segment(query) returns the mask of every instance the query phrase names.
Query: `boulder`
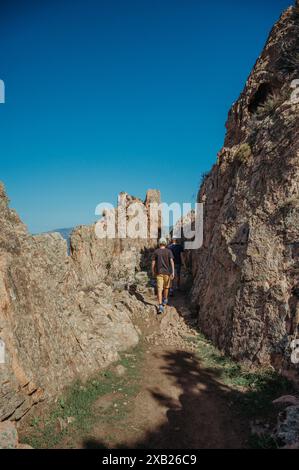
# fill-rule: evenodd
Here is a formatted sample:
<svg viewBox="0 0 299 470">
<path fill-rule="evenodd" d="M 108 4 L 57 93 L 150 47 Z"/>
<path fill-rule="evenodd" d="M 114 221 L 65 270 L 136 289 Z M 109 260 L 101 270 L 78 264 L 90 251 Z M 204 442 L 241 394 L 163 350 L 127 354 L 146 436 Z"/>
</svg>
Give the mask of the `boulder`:
<svg viewBox="0 0 299 470">
<path fill-rule="evenodd" d="M 299 439 L 299 405 L 295 406 L 289 406 L 279 414 L 276 435 L 277 439 L 278 438 L 287 446 L 294 446 L 298 445 Z"/>
<path fill-rule="evenodd" d="M 0 449 L 32 449 L 32 447 L 26 444 L 20 444 L 18 441 L 18 435 L 17 431 L 16 424 L 10 421 L 5 421 L 0 423 Z"/>
<path fill-rule="evenodd" d="M 114 370 L 115 374 L 119 377 L 121 377 L 125 375 L 126 373 L 126 368 L 120 364 L 118 365 L 114 368 Z"/>
</svg>

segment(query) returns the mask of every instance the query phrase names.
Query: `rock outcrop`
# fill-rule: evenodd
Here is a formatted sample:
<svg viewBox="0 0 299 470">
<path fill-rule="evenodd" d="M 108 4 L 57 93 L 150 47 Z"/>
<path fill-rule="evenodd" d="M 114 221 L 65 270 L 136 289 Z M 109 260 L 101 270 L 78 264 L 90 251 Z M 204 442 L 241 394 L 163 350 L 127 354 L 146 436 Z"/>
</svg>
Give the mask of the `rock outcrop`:
<svg viewBox="0 0 299 470">
<path fill-rule="evenodd" d="M 235 358 L 253 363 L 272 364 L 279 368 L 291 364 L 289 344 L 298 332 L 299 310 L 299 107 L 294 80 L 299 79 L 299 4 L 283 13 L 271 32 L 266 45 L 247 81 L 244 91 L 229 113 L 225 144 L 218 156 L 218 160 L 203 183 L 197 200 L 204 203 L 204 243 L 202 248 L 193 254 L 194 282 L 192 292 L 192 301 L 198 312 L 201 328 L 219 347 Z"/>
<path fill-rule="evenodd" d="M 283 444 L 283 448 L 295 449 L 299 449 L 299 406 L 289 406 L 279 413 L 276 431 L 273 437 Z"/>
<path fill-rule="evenodd" d="M 144 305 L 126 291 L 120 293 L 113 289 L 113 283 L 124 278 L 128 284 L 133 281 L 140 262 L 138 250 L 133 246 L 116 247 L 106 246 L 104 239 L 98 244 L 93 238 L 93 227 L 81 227 L 73 234 L 71 256 L 68 256 L 66 241 L 58 234 L 30 235 L 16 213 L 8 207 L 8 202 L 2 184 L 0 190 L 0 338 L 5 342 L 5 362 L 0 365 L 0 421 L 7 419 L 18 420 L 36 403 L 44 399 L 53 397 L 66 385 L 78 378 L 85 379 L 97 370 L 118 359 L 118 352 L 138 344 L 138 333 L 130 317 L 144 309 Z M 146 249 L 146 239 L 142 245 Z"/>
<path fill-rule="evenodd" d="M 32 447 L 26 444 L 23 444 L 19 443 L 18 434 L 16 426 L 16 424 L 10 421 L 3 421 L 5 422 L 0 422 L 0 450 L 3 449 L 32 449 Z"/>
<path fill-rule="evenodd" d="M 70 241 L 71 249 L 71 256 L 80 279 L 81 285 L 88 286 L 96 284 L 100 280 L 106 280 L 108 284 L 117 287 L 122 288 L 133 283 L 135 278 L 135 274 L 140 268 L 148 266 L 148 254 L 152 247 L 156 245 L 161 227 L 161 219 L 157 221 L 158 236 L 152 240 L 150 237 L 150 212 L 149 207 L 151 203 L 155 203 L 160 204 L 160 192 L 155 190 L 148 190 L 145 201 L 142 201 L 125 193 L 119 194 L 118 206 L 112 210 L 116 228 L 115 233 L 117 234 L 118 213 L 122 207 L 127 215 L 130 207 L 137 206 L 144 215 L 145 220 L 147 220 L 147 238 L 140 237 L 136 238 L 127 237 L 123 238 L 99 238 L 96 234 L 96 225 L 88 226 L 79 226 L 72 232 Z M 99 223 L 105 224 L 105 217 Z"/>
</svg>

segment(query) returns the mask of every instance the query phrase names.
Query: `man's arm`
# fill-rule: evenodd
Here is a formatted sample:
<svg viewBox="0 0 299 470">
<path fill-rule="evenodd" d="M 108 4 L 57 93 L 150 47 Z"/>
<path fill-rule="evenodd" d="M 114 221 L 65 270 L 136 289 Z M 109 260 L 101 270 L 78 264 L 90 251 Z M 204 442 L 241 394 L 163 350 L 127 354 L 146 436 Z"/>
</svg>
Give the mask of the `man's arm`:
<svg viewBox="0 0 299 470">
<path fill-rule="evenodd" d="M 155 271 L 156 261 L 154 260 L 152 260 L 152 275 L 155 276 Z"/>
<path fill-rule="evenodd" d="M 174 261 L 172 257 L 170 260 L 172 272 L 171 276 L 172 280 L 174 279 L 175 275 Z"/>
</svg>

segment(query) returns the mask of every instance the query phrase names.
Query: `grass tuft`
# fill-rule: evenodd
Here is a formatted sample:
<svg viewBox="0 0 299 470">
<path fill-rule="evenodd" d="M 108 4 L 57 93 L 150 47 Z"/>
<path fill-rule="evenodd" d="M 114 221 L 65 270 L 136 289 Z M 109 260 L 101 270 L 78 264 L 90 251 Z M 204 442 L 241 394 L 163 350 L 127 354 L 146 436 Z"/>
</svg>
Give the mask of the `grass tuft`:
<svg viewBox="0 0 299 470">
<path fill-rule="evenodd" d="M 229 389 L 228 399 L 234 410 L 239 414 L 241 418 L 247 421 L 260 420 L 269 424 L 270 426 L 275 424 L 277 416 L 277 411 L 272 403 L 274 399 L 286 394 L 291 394 L 295 392 L 294 385 L 271 368 L 251 369 L 240 363 L 236 362 L 230 358 L 222 354 L 214 345 L 201 334 L 194 338 L 186 338 L 196 344 L 197 348 L 197 354 L 205 368 L 214 372 L 217 376 L 219 381 L 226 385 Z M 253 435 L 250 439 L 249 446 L 256 448 L 274 448 L 278 447 L 278 443 L 272 438 L 270 434 L 264 434 L 260 436 Z"/>
<path fill-rule="evenodd" d="M 143 352 L 142 346 L 138 345 L 129 355 L 124 354 L 120 361 L 109 369 L 102 371 L 86 382 L 77 381 L 70 386 L 44 417 L 34 417 L 31 422 L 31 430 L 22 437 L 22 442 L 29 444 L 34 448 L 54 448 L 61 445 L 68 436 L 74 441 L 84 435 L 88 434 L 92 428 L 96 423 L 111 422 L 120 422 L 125 418 L 130 409 L 130 399 L 134 398 L 139 391 L 140 375 L 140 363 L 142 362 Z M 94 406 L 98 398 L 115 393 L 115 399 L 112 403 L 112 406 L 104 410 L 97 410 Z M 120 364 L 126 368 L 126 372 L 125 376 L 119 377 L 114 373 L 114 366 Z M 68 418 L 71 418 L 71 423 L 67 424 L 65 429 L 59 429 L 59 421 L 67 423 Z M 124 406 L 124 397 L 128 404 Z M 115 406 L 117 409 L 117 414 L 115 411 Z"/>
</svg>

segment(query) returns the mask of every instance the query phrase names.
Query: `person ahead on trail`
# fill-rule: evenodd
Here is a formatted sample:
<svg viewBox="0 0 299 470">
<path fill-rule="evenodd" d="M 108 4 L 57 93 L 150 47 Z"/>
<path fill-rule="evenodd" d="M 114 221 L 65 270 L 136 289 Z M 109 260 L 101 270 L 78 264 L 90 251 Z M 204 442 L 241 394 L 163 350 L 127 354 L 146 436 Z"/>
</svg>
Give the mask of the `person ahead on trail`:
<svg viewBox="0 0 299 470">
<path fill-rule="evenodd" d="M 173 238 L 171 243 L 168 247 L 171 251 L 173 255 L 174 259 L 175 273 L 176 286 L 179 291 L 180 288 L 181 274 L 181 270 L 182 264 L 185 268 L 185 262 L 183 254 L 184 250 L 183 246 L 179 243 L 177 243 L 177 239 Z M 173 291 L 173 289 L 171 289 L 171 294 Z"/>
<path fill-rule="evenodd" d="M 165 305 L 167 305 L 168 301 L 168 294 L 171 282 L 174 278 L 174 258 L 171 250 L 167 249 L 167 242 L 165 238 L 161 238 L 159 241 L 159 247 L 154 252 L 152 258 L 152 272 L 153 276 L 156 276 L 157 282 L 158 309 L 158 313 L 163 313 Z"/>
</svg>

